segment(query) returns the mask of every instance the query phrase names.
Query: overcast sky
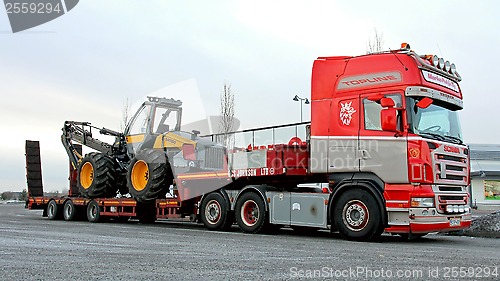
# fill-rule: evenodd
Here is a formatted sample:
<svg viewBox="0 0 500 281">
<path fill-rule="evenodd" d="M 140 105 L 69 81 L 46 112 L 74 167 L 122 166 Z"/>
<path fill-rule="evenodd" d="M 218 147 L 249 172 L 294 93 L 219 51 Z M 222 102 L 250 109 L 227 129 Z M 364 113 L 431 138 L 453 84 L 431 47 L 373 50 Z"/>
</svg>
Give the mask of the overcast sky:
<svg viewBox="0 0 500 281">
<path fill-rule="evenodd" d="M 281 124 L 300 121 L 300 104 L 292 101 L 293 96 L 309 97 L 311 67 L 315 57 L 333 55 L 361 55 L 366 53 L 369 38 L 374 36 L 374 28 L 383 36 L 385 49 L 395 49 L 407 41 L 418 54 L 435 54 L 455 63 L 463 79 L 464 109 L 461 113 L 463 132 L 467 143 L 500 143 L 500 133 L 497 88 L 500 36 L 499 1 L 289 1 L 198 1 L 84 0 L 68 13 L 50 22 L 26 31 L 12 34 L 5 9 L 0 8 L 0 123 L 2 134 L 0 141 L 0 192 L 8 190 L 19 191 L 26 187 L 24 151 L 24 141 L 28 139 L 41 141 L 44 184 L 46 190 L 61 190 L 67 186 L 68 159 L 60 142 L 61 128 L 65 120 L 89 121 L 98 126 L 119 130 L 123 106 L 128 97 L 132 104 L 153 93 L 169 95 L 183 99 L 186 120 L 195 121 L 218 113 L 219 95 L 224 82 L 230 82 L 236 97 L 236 116 L 246 128 Z M 309 107 L 304 106 L 304 119 L 309 120 Z"/>
</svg>

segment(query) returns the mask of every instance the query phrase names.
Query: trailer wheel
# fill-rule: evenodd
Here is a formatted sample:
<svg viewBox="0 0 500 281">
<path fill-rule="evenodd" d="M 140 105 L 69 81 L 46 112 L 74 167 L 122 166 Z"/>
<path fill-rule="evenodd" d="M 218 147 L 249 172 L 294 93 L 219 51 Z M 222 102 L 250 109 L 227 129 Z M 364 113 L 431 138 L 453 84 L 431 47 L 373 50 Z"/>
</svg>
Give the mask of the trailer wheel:
<svg viewBox="0 0 500 281">
<path fill-rule="evenodd" d="M 203 223 L 209 230 L 226 230 L 232 227 L 233 222 L 232 217 L 229 213 L 228 203 L 220 193 L 215 192 L 209 194 L 205 196 L 200 207 L 200 216 Z"/>
<path fill-rule="evenodd" d="M 88 198 L 109 197 L 115 195 L 117 189 L 116 186 L 116 178 L 114 166 L 114 161 L 108 156 L 102 153 L 93 152 L 86 155 L 82 160 L 78 168 L 77 181 L 78 186 L 81 196 Z"/>
<path fill-rule="evenodd" d="M 127 176 L 129 191 L 133 198 L 142 203 L 150 202 L 159 198 L 164 198 L 169 187 L 172 183 L 173 179 L 170 172 L 170 168 L 168 164 L 167 159 L 163 151 L 159 150 L 148 149 L 139 152 L 129 165 Z"/>
<path fill-rule="evenodd" d="M 64 203 L 63 210 L 63 216 L 64 220 L 69 221 L 71 221 L 76 220 L 77 216 L 77 210 L 72 200 L 68 200 Z"/>
<path fill-rule="evenodd" d="M 92 200 L 88 203 L 87 208 L 87 218 L 89 222 L 98 222 L 102 221 L 100 205 L 94 200 Z"/>
<path fill-rule="evenodd" d="M 379 237 L 383 230 L 383 227 L 381 217 L 382 213 L 374 197 L 367 191 L 359 189 L 352 189 L 343 193 L 334 204 L 334 223 L 340 234 L 345 238 L 350 240 L 363 241 L 371 240 Z"/>
<path fill-rule="evenodd" d="M 53 220 L 57 220 L 61 219 L 62 215 L 62 211 L 54 200 L 50 200 L 47 206 L 47 215 L 48 219 Z"/>
<path fill-rule="evenodd" d="M 257 194 L 253 192 L 249 192 L 242 195 L 238 200 L 236 204 L 235 211 L 236 221 L 239 227 L 243 232 L 250 233 L 257 233 L 261 231 L 265 225 L 266 221 L 266 214 L 264 202 L 262 198 Z"/>
</svg>

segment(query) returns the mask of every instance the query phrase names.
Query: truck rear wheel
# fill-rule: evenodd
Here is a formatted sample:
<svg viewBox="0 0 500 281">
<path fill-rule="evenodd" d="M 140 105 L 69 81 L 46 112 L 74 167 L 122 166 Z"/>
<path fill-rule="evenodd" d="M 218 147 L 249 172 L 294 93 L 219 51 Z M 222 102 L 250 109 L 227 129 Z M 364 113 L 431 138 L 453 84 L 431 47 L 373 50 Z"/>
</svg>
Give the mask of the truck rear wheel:
<svg viewBox="0 0 500 281">
<path fill-rule="evenodd" d="M 264 202 L 262 198 L 257 194 L 253 192 L 249 192 L 243 194 L 238 200 L 235 207 L 235 211 L 236 221 L 239 227 L 243 232 L 250 233 L 257 233 L 262 230 L 266 223 L 266 214 Z"/>
<path fill-rule="evenodd" d="M 80 193 L 83 197 L 89 198 L 108 197 L 115 195 L 117 189 L 115 183 L 116 175 L 115 177 L 114 162 L 109 156 L 102 153 L 93 152 L 86 155 L 82 160 L 78 168 L 77 182 Z"/>
<path fill-rule="evenodd" d="M 232 216 L 230 215 L 228 206 L 229 204 L 220 193 L 216 192 L 211 193 L 204 197 L 200 207 L 200 216 L 203 223 L 209 230 L 227 230 L 232 226 L 233 222 Z"/>
<path fill-rule="evenodd" d="M 340 234 L 345 238 L 350 240 L 363 241 L 371 240 L 379 237 L 383 230 L 383 227 L 381 217 L 382 213 L 374 197 L 367 191 L 360 189 L 351 189 L 343 193 L 334 204 L 334 223 Z"/>
<path fill-rule="evenodd" d="M 172 178 L 167 161 L 167 159 L 163 151 L 150 149 L 139 152 L 129 165 L 127 176 L 129 191 L 133 198 L 142 203 L 150 202 L 159 198 L 164 198 L 169 187 L 172 183 Z"/>
<path fill-rule="evenodd" d="M 47 206 L 47 215 L 48 219 L 53 220 L 57 220 L 62 218 L 62 211 L 55 201 L 54 200 L 50 200 Z"/>
<path fill-rule="evenodd" d="M 63 216 L 64 220 L 69 221 L 71 221 L 76 220 L 77 216 L 77 211 L 75 206 L 72 200 L 68 200 L 64 203 L 63 210 Z"/>
</svg>

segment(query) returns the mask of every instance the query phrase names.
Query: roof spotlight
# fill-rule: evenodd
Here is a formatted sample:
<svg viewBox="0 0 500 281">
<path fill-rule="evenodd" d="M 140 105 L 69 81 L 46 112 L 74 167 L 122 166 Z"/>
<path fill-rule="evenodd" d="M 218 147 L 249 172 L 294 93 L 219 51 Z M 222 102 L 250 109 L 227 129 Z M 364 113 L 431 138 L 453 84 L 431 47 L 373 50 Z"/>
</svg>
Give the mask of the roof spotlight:
<svg viewBox="0 0 500 281">
<path fill-rule="evenodd" d="M 449 72 L 451 68 L 451 65 L 449 61 L 446 61 L 445 64 L 444 70 L 447 72 Z"/>
<path fill-rule="evenodd" d="M 436 67 L 438 66 L 439 58 L 438 56 L 434 55 L 432 58 L 432 62 L 433 66 L 437 66 Z"/>
<path fill-rule="evenodd" d="M 456 75 L 456 67 L 454 63 L 451 63 L 450 70 L 451 73 L 455 75 Z"/>
<path fill-rule="evenodd" d="M 444 69 L 444 66 L 445 62 L 443 58 L 439 58 L 438 64 L 438 68 L 443 69 Z"/>
</svg>

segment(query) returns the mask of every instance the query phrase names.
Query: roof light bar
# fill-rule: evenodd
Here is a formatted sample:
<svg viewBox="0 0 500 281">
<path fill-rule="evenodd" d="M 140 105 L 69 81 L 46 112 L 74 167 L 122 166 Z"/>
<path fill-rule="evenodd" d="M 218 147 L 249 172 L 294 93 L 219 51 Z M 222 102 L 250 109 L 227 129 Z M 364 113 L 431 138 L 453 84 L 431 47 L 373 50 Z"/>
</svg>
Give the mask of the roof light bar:
<svg viewBox="0 0 500 281">
<path fill-rule="evenodd" d="M 450 63 L 449 61 L 445 61 L 444 59 L 439 57 L 436 55 L 426 55 L 421 57 L 423 59 L 427 60 L 431 65 L 440 70 L 450 74 L 455 77 L 456 77 L 461 80 L 461 78 L 456 69 L 456 67 L 454 63 Z"/>
</svg>

